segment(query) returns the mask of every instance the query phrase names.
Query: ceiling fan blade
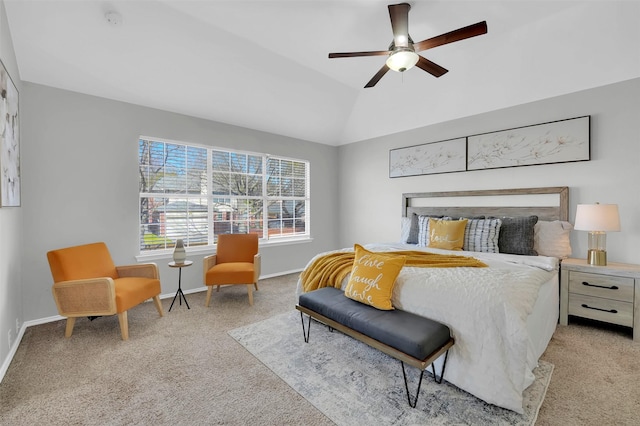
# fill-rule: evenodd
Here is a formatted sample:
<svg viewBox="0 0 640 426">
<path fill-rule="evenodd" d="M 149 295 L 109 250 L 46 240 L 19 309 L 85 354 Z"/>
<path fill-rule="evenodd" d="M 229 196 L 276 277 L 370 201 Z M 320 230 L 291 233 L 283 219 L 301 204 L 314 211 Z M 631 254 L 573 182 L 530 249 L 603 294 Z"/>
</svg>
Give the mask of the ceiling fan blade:
<svg viewBox="0 0 640 426">
<path fill-rule="evenodd" d="M 385 64 L 364 87 L 369 88 L 375 86 L 380 79 L 389 71 L 389 67 Z"/>
<path fill-rule="evenodd" d="M 331 58 L 358 57 L 363 56 L 376 56 L 389 55 L 391 52 L 387 50 L 383 51 L 372 51 L 356 52 L 334 53 L 329 53 L 328 57 Z"/>
<path fill-rule="evenodd" d="M 416 52 L 425 50 L 450 43 L 458 41 L 487 33 L 487 26 L 486 21 L 482 21 L 438 36 L 428 39 L 422 41 L 414 44 L 414 48 Z"/>
<path fill-rule="evenodd" d="M 395 5 L 390 5 L 388 6 L 391 23 L 394 39 L 394 43 L 396 47 L 408 47 L 409 40 L 408 27 L 408 13 L 411 7 L 407 2 Z"/>
<path fill-rule="evenodd" d="M 448 72 L 448 70 L 433 62 L 419 55 L 418 63 L 417 61 L 416 66 L 429 73 L 436 77 L 439 77 Z"/>
</svg>

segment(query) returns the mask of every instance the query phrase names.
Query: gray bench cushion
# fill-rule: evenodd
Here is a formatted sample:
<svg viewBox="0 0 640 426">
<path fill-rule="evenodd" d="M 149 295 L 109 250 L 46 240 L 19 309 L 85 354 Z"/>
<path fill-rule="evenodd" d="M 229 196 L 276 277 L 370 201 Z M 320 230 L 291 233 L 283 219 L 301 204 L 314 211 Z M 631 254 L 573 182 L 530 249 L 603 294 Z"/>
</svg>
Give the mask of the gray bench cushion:
<svg viewBox="0 0 640 426">
<path fill-rule="evenodd" d="M 311 292 L 302 294 L 299 298 L 299 305 L 311 310 L 411 356 L 419 360 L 424 360 L 447 343 L 450 338 L 450 331 L 448 327 L 436 321 L 397 309 L 388 311 L 383 311 L 347 298 L 340 289 L 332 287 L 326 287 Z"/>
</svg>

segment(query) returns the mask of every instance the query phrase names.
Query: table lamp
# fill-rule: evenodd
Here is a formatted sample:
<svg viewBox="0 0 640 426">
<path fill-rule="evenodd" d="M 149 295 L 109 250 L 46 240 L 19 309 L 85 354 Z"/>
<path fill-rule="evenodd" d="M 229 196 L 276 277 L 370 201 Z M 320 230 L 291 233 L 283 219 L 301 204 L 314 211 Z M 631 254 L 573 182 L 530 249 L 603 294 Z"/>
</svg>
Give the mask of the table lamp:
<svg viewBox="0 0 640 426">
<path fill-rule="evenodd" d="M 620 231 L 620 224 L 618 208 L 617 204 L 596 204 L 581 204 L 577 205 L 576 215 L 574 229 L 578 230 L 589 231 L 588 238 L 588 249 L 587 262 L 591 265 L 604 266 L 607 264 L 606 251 L 606 231 Z"/>
</svg>

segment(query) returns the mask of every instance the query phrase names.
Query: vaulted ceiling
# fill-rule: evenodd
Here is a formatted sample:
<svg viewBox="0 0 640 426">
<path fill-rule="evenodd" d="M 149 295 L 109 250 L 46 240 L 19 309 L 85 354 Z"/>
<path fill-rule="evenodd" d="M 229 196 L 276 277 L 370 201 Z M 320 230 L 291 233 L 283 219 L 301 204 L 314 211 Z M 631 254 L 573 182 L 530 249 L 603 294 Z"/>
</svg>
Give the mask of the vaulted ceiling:
<svg viewBox="0 0 640 426">
<path fill-rule="evenodd" d="M 417 68 L 402 73 L 388 72 L 374 88 L 363 87 L 385 62 L 382 56 L 339 59 L 327 59 L 328 52 L 385 50 L 393 39 L 387 6 L 400 1 L 360 0 L 343 1 L 147 0 L 68 1 L 56 0 L 4 0 L 21 80 L 332 145 L 340 145 L 620 81 L 640 77 L 640 1 L 551 1 L 547 0 L 471 1 L 410 1 L 409 32 L 415 42 L 481 21 L 488 21 L 488 34 L 421 52 L 424 56 L 450 70 L 438 79 Z M 116 11 L 122 21 L 113 26 L 104 15 Z"/>
</svg>

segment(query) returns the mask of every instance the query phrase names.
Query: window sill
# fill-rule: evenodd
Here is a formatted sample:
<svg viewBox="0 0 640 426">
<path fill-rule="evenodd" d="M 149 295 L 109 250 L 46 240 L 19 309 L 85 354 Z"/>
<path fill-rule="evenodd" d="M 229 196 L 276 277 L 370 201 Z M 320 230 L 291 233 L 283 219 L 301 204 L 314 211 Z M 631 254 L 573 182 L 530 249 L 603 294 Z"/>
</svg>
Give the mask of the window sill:
<svg viewBox="0 0 640 426">
<path fill-rule="evenodd" d="M 259 247 L 271 247 L 298 244 L 309 243 L 313 241 L 312 237 L 306 236 L 304 237 L 276 238 L 259 242 Z M 137 262 L 142 263 L 166 259 L 172 259 L 173 253 L 173 249 L 166 249 L 143 253 L 135 256 Z M 187 256 L 209 255 L 215 253 L 216 249 L 215 244 L 210 246 L 200 246 L 191 248 L 187 246 L 186 251 Z"/>
</svg>

